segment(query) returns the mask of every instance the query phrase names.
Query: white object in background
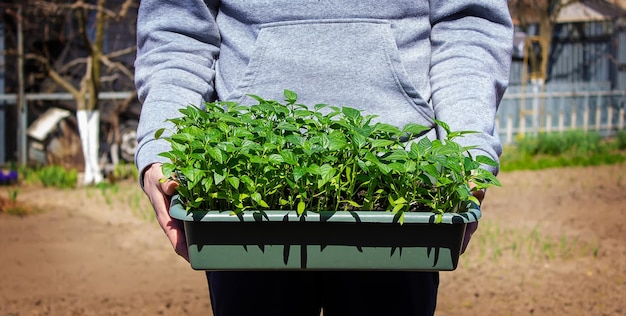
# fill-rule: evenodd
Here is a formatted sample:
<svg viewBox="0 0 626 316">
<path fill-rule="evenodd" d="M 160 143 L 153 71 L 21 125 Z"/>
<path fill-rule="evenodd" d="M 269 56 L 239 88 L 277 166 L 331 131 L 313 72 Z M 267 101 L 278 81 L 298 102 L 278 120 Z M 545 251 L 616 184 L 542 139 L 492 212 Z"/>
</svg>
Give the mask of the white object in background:
<svg viewBox="0 0 626 316">
<path fill-rule="evenodd" d="M 28 128 L 27 132 L 29 136 L 43 143 L 48 136 L 56 127 L 59 122 L 65 118 L 71 115 L 71 112 L 63 109 L 57 108 L 50 108 L 35 120 Z"/>
<path fill-rule="evenodd" d="M 84 184 L 87 185 L 100 183 L 103 179 L 98 162 L 99 138 L 99 110 L 78 110 L 76 114 L 77 115 L 78 127 L 85 161 Z"/>
</svg>

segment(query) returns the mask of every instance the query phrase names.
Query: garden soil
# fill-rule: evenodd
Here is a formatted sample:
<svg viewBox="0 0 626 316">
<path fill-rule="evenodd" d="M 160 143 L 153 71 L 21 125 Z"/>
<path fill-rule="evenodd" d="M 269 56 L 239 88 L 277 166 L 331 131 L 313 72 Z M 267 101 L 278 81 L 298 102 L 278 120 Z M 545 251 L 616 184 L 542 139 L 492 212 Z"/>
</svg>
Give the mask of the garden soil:
<svg viewBox="0 0 626 316">
<path fill-rule="evenodd" d="M 479 228 L 455 272 L 442 272 L 437 315 L 626 315 L 626 177 L 626 165 L 569 168 L 501 173 L 499 177 L 504 186 L 488 191 Z M 134 181 L 129 180 L 106 189 L 92 188 L 61 190 L 28 185 L 0 187 L 0 193 L 5 205 L 16 202 L 27 215 L 0 214 L 0 315 L 211 315 L 204 273 L 192 270 L 186 262 L 175 255 L 157 224 L 150 216 L 149 206 Z"/>
</svg>

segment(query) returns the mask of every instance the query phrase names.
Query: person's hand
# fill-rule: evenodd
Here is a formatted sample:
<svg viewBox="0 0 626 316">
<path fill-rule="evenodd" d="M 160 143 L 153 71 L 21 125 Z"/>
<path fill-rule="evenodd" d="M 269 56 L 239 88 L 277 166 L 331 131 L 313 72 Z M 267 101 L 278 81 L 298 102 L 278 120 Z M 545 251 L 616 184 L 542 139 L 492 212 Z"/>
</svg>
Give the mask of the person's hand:
<svg viewBox="0 0 626 316">
<path fill-rule="evenodd" d="M 473 233 L 477 230 L 478 226 L 478 221 L 473 221 L 475 222 L 468 223 L 465 232 L 462 246 L 461 251 L 462 255 L 465 251 L 469 243 Z M 482 202 L 485 196 L 485 191 L 484 189 L 482 190 L 478 190 L 473 192 L 473 194 L 478 200 L 481 204 L 482 206 Z M 474 188 L 476 184 L 470 183 L 470 188 Z"/>
<path fill-rule="evenodd" d="M 177 182 L 169 180 L 163 182 L 160 180 L 166 178 L 162 171 L 162 164 L 158 163 L 154 163 L 145 170 L 143 179 L 144 183 L 143 188 L 151 203 L 155 212 L 157 220 L 159 224 L 167 236 L 177 254 L 189 261 L 188 249 L 186 242 L 184 229 L 182 221 L 176 220 L 169 215 L 170 197 L 176 193 Z"/>
</svg>

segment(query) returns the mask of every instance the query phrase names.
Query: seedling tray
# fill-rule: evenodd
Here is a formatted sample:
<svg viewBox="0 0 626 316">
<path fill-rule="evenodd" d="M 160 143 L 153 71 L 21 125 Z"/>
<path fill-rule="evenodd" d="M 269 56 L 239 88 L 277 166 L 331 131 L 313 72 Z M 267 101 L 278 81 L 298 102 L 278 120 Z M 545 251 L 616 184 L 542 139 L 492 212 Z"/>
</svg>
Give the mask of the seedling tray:
<svg viewBox="0 0 626 316">
<path fill-rule="evenodd" d="M 450 271 L 456 269 L 467 224 L 478 220 L 481 216 L 480 208 L 472 208 L 462 213 L 448 213 L 440 215 L 429 212 L 405 212 L 403 225 L 399 223 L 397 216 L 389 212 L 353 211 L 308 213 L 301 217 L 294 211 L 247 211 L 234 216 L 230 211 L 186 211 L 178 198 L 174 196 L 170 210 L 171 216 L 184 222 L 191 266 L 197 270 L 400 270 L 423 271 Z"/>
</svg>

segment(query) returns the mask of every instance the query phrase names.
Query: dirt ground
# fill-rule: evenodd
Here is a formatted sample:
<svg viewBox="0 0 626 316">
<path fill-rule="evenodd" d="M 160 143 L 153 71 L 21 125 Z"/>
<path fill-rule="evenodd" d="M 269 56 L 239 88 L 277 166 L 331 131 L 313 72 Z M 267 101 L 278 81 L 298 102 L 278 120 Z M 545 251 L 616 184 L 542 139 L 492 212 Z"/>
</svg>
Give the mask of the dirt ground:
<svg viewBox="0 0 626 316">
<path fill-rule="evenodd" d="M 483 206 L 483 218 L 466 254 L 462 256 L 458 270 L 442 273 L 437 315 L 626 315 L 624 296 L 626 292 L 626 164 L 587 168 L 573 168 L 503 173 L 499 175 L 504 187 L 490 190 Z M 0 187 L 0 196 L 6 198 L 17 192 L 17 200 L 41 211 L 25 216 L 0 214 L 0 315 L 211 315 L 204 273 L 192 270 L 185 261 L 176 257 L 154 220 L 150 220 L 150 207 L 134 182 L 129 181 L 108 189 L 84 188 L 73 190 L 45 189 L 33 186 Z"/>
</svg>

